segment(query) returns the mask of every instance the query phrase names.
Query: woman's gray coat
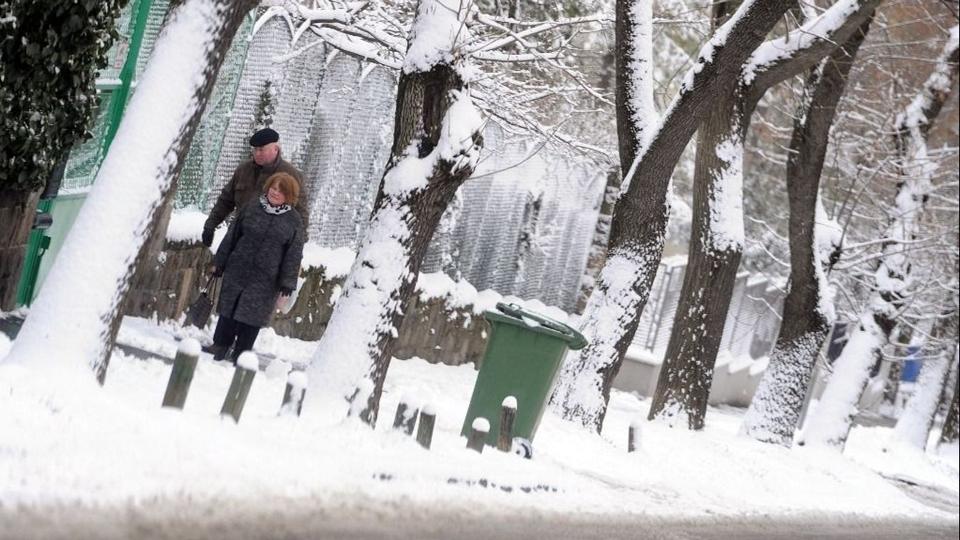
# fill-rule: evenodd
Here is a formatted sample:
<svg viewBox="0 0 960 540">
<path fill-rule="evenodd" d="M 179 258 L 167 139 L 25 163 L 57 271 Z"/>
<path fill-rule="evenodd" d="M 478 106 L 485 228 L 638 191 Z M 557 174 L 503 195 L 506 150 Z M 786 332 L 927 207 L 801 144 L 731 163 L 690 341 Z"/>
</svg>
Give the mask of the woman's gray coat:
<svg viewBox="0 0 960 540">
<path fill-rule="evenodd" d="M 301 216 L 293 209 L 281 214 L 269 214 L 262 208 L 260 200 L 256 198 L 239 212 L 220 245 L 214 258 L 214 265 L 223 272 L 223 276 L 217 311 L 221 315 L 249 325 L 263 327 L 268 325 L 281 289 L 295 290 L 297 284 L 304 242 Z"/>
</svg>

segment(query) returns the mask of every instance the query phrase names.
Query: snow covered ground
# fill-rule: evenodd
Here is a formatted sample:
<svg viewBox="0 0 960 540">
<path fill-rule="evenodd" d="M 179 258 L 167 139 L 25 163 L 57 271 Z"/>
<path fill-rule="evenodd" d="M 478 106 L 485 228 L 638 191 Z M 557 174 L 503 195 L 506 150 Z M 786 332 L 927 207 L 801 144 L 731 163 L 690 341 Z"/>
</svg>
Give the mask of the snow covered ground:
<svg viewBox="0 0 960 540">
<path fill-rule="evenodd" d="M 112 515 L 112 523 L 136 521 L 135 536 L 175 536 L 163 526 L 166 519 L 230 523 L 230 510 L 270 516 L 277 522 L 347 515 L 381 525 L 429 518 L 428 507 L 459 520 L 530 517 L 558 526 L 574 517 L 609 522 L 758 523 L 810 519 L 820 522 L 872 524 L 880 532 L 888 520 L 913 519 L 954 533 L 958 527 L 958 448 L 938 456 L 897 448 L 883 452 L 889 428 L 855 428 L 846 454 L 803 448 L 789 450 L 738 437 L 741 409 L 711 408 L 703 432 L 691 432 L 644 421 L 640 452 L 626 452 L 628 424 L 637 417 L 645 417 L 650 402 L 615 390 L 602 436 L 595 436 L 546 413 L 535 441 L 533 461 L 487 448 L 482 455 L 467 450 L 459 433 L 476 375 L 471 366 L 450 367 L 417 360 L 393 362 L 386 381 L 379 424 L 374 431 L 354 421 L 330 425 L 306 402 L 302 418 L 278 417 L 287 368 L 279 363 L 258 374 L 239 425 L 218 415 L 233 369 L 202 356 L 184 412 L 159 408 L 171 366 L 157 360 L 142 360 L 117 351 L 112 358 L 104 389 L 81 387 L 51 395 L 59 381 L 41 381 L 29 368 L 0 364 L 0 537 L 74 537 L 78 530 L 97 531 L 97 520 L 78 521 L 76 508 L 94 508 Z M 435 406 L 438 420 L 431 451 L 422 450 L 413 439 L 391 429 L 393 413 L 401 395 Z M 172 356 L 177 328 L 127 318 L 119 339 Z M 307 361 L 315 344 L 275 336 L 269 329 L 259 340 L 257 350 L 290 360 Z M 916 501 L 884 476 L 929 488 L 945 501 L 940 507 Z M 571 523 L 568 534 L 588 537 Z M 0 336 L 0 358 L 10 344 Z"/>
</svg>

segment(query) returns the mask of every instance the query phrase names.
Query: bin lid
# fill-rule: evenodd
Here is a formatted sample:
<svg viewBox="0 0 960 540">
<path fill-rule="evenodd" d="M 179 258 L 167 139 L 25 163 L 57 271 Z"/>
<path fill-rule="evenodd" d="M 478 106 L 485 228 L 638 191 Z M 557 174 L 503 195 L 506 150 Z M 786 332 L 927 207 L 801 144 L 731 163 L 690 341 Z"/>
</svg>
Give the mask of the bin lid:
<svg viewBox="0 0 960 540">
<path fill-rule="evenodd" d="M 497 311 L 488 310 L 484 312 L 484 317 L 489 320 L 513 325 L 525 328 L 533 332 L 550 335 L 565 340 L 569 349 L 576 350 L 583 348 L 588 344 L 587 339 L 576 330 L 568 325 L 522 307 L 516 304 L 499 302 L 496 306 Z"/>
</svg>

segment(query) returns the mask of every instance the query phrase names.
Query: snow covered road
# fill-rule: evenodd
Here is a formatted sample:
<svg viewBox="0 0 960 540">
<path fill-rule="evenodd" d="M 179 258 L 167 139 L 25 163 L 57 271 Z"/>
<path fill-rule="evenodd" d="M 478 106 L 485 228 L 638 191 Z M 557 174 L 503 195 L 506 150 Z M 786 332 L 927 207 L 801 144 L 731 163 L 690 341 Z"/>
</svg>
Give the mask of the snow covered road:
<svg viewBox="0 0 960 540">
<path fill-rule="evenodd" d="M 95 508 L 61 507 L 22 509 L 0 508 L 0 540 L 67 539 L 73 540 L 96 539 L 246 539 L 445 539 L 470 540 L 493 539 L 728 539 L 755 540 L 809 538 L 824 539 L 956 539 L 959 524 L 901 518 L 895 519 L 843 515 L 751 516 L 739 518 L 667 518 L 656 516 L 573 515 L 541 511 L 507 514 L 476 514 L 468 508 L 433 508 L 402 501 L 386 506 L 362 506 L 326 507 L 308 499 L 277 501 L 271 505 L 239 501 L 195 502 L 159 499 L 121 506 Z"/>
</svg>

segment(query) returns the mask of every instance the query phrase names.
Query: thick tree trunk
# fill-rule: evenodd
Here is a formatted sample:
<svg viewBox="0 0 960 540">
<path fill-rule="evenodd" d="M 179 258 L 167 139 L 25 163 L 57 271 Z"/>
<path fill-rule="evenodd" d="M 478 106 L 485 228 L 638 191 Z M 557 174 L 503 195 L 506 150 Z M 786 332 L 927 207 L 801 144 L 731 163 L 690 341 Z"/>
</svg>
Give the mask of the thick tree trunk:
<svg viewBox="0 0 960 540">
<path fill-rule="evenodd" d="M 958 353 L 958 338 L 960 338 L 960 298 L 957 293 L 960 282 L 957 273 L 960 269 L 960 256 L 954 263 L 954 277 L 950 288 L 954 291 L 951 304 L 935 323 L 928 340 L 926 349 L 933 354 L 924 360 L 913 393 L 900 416 L 894 430 L 894 439 L 913 447 L 924 450 L 950 378 L 952 368 Z"/>
<path fill-rule="evenodd" d="M 51 370 L 74 372 L 77 364 L 88 364 L 101 382 L 106 374 L 110 337 L 139 252 L 161 215 L 162 202 L 171 192 L 228 47 L 244 16 L 256 5 L 255 0 L 184 0 L 170 17 L 161 34 L 89 196 L 8 358 L 19 362 L 50 365 Z M 158 111 L 165 106 L 169 112 Z"/>
<path fill-rule="evenodd" d="M 618 167 L 612 167 L 607 174 L 607 181 L 600 207 L 594 233 L 583 276 L 581 280 L 575 309 L 576 313 L 583 313 L 589 298 L 594 288 L 601 269 L 606 261 L 611 222 L 614 206 L 620 194 L 621 173 Z"/>
<path fill-rule="evenodd" d="M 569 354 L 552 400 L 563 416 L 599 431 L 605 414 L 611 386 L 635 333 L 662 255 L 664 237 L 669 210 L 667 195 L 671 175 L 680 156 L 704 116 L 713 106 L 716 96 L 732 92 L 739 78 L 743 64 L 793 2 L 762 1 L 746 2 L 705 47 L 659 128 L 642 140 L 650 142 L 638 149 L 636 137 L 621 142 L 621 167 L 630 184 L 617 203 L 612 222 L 608 258 L 584 314 L 582 331 L 590 343 L 580 354 Z M 632 93 L 636 86 L 628 66 L 636 53 L 633 49 L 633 22 L 620 14 L 631 12 L 630 1 L 619 0 L 617 10 L 617 93 Z M 622 124 L 636 121 L 626 108 L 618 107 L 618 132 L 623 133 Z M 638 157 L 632 160 L 625 150 L 632 148 Z"/>
<path fill-rule="evenodd" d="M 819 198 L 819 184 L 829 139 L 829 131 L 834 119 L 837 105 L 844 92 L 847 78 L 859 48 L 868 33 L 870 18 L 843 45 L 811 71 L 805 86 L 803 100 L 797 114 L 788 156 L 786 176 L 789 207 L 789 233 L 791 268 L 788 293 L 785 299 L 780 330 L 769 364 L 744 418 L 741 433 L 760 441 L 790 446 L 803 406 L 812 371 L 819 351 L 828 335 L 833 317 L 833 309 L 827 296 L 825 275 L 839 257 L 838 246 L 823 236 L 827 225 L 818 221 L 826 219 Z"/>
<path fill-rule="evenodd" d="M 442 216 L 460 185 L 471 175 L 476 166 L 482 141 L 481 121 L 457 66 L 445 55 L 426 55 L 428 66 L 421 58 L 432 37 L 416 35 L 418 28 L 427 28 L 441 36 L 457 34 L 458 14 L 436 0 L 421 0 L 413 26 L 407 58 L 399 81 L 392 153 L 380 187 L 369 227 L 326 330 L 313 357 L 310 372 L 314 407 L 335 419 L 350 414 L 373 426 L 377 419 L 380 397 L 406 304 L 413 293 L 423 257 Z"/>
<path fill-rule="evenodd" d="M 947 413 L 941 433 L 939 444 L 955 444 L 960 438 L 960 377 L 957 377 L 955 381 L 952 400 Z M 954 369 L 956 369 L 959 357 L 957 352 L 954 356 Z"/>
<path fill-rule="evenodd" d="M 833 39 L 847 39 L 873 10 L 872 3 L 838 2 L 831 9 L 837 16 L 824 16 L 807 22 L 780 46 L 778 62 L 763 64 L 754 59 L 743 69 L 753 77 L 748 81 L 745 75 L 736 91 L 720 96 L 699 131 L 695 175 L 693 231 L 681 299 L 649 417 L 664 417 L 675 423 L 682 415 L 691 429 L 700 429 L 703 425 L 713 372 L 733 291 L 736 274 L 743 248 L 742 179 L 743 144 L 755 106 L 770 87 L 812 66 L 834 49 Z M 721 4 L 714 10 L 714 20 L 726 16 Z M 819 37 L 802 39 L 807 34 Z"/>
<path fill-rule="evenodd" d="M 870 368 L 881 358 L 881 349 L 888 341 L 897 324 L 897 319 L 910 294 L 911 260 L 901 243 L 915 240 L 918 222 L 922 215 L 931 185 L 926 148 L 927 133 L 946 101 L 958 73 L 958 27 L 954 26 L 933 72 L 914 99 L 898 117 L 896 138 L 899 174 L 903 180 L 898 186 L 889 227 L 872 284 L 873 289 L 858 323 L 844 349 L 834 364 L 834 372 L 804 435 L 804 442 L 843 449 L 851 428 L 860 397 L 869 381 Z"/>
<path fill-rule="evenodd" d="M 914 392 L 898 420 L 894 430 L 894 439 L 923 451 L 925 447 L 937 413 L 941 396 L 946 385 L 952 363 L 957 353 L 957 331 L 960 326 L 955 309 L 952 315 L 939 320 L 931 335 L 932 341 L 951 340 L 951 345 L 936 344 L 938 351 L 931 357 L 924 360 L 916 383 Z"/>
<path fill-rule="evenodd" d="M 0 311 L 8 311 L 16 308 L 16 297 L 25 257 L 26 248 L 33 225 L 37 205 L 41 189 L 32 192 L 0 190 Z"/>
<path fill-rule="evenodd" d="M 883 398 L 883 402 L 888 406 L 892 407 L 896 404 L 896 400 L 899 390 L 904 360 L 890 363 L 886 376 Z M 895 348 L 897 356 L 905 359 L 908 355 L 913 335 L 912 327 L 907 327 L 901 328 Z"/>
<path fill-rule="evenodd" d="M 693 220 L 688 259 L 675 320 L 649 413 L 649 419 L 663 418 L 672 425 L 682 422 L 695 431 L 703 427 L 714 366 L 719 349 L 727 313 L 743 248 L 742 169 L 743 138 L 750 113 L 743 110 L 743 101 L 738 91 L 718 97 L 698 132 L 693 201 Z"/>
</svg>

